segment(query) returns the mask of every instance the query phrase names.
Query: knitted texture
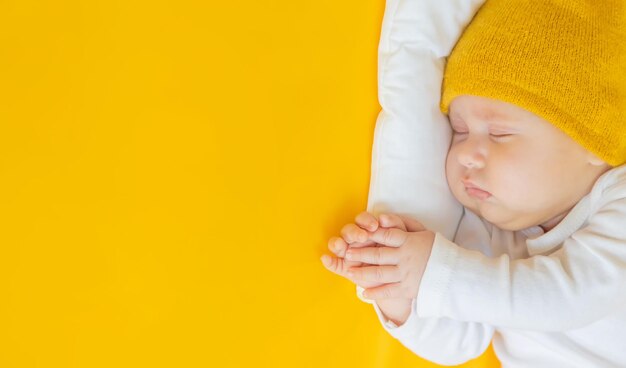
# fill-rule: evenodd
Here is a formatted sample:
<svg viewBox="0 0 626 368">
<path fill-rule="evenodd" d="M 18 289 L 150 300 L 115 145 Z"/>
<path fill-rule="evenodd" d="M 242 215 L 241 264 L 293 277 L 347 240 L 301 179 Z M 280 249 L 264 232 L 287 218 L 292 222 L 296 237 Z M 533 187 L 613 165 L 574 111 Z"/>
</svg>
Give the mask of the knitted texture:
<svg viewBox="0 0 626 368">
<path fill-rule="evenodd" d="M 617 166 L 626 162 L 626 0 L 486 0 L 464 31 L 448 58 L 444 73 L 440 109 L 447 116 L 450 102 L 458 95 L 477 95 L 511 103 L 530 111 L 556 126 L 585 148 L 612 166 Z"/>
</svg>

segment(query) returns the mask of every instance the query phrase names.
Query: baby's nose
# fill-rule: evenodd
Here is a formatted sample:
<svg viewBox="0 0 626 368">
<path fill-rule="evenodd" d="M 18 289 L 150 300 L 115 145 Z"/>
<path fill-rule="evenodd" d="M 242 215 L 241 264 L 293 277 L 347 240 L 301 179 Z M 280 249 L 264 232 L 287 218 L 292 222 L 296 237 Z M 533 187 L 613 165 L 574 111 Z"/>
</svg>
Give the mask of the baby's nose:
<svg viewBox="0 0 626 368">
<path fill-rule="evenodd" d="M 464 142 L 463 147 L 457 147 L 457 159 L 460 164 L 467 168 L 483 168 L 485 165 L 485 155 L 481 152 L 480 147 L 476 144 Z"/>
</svg>

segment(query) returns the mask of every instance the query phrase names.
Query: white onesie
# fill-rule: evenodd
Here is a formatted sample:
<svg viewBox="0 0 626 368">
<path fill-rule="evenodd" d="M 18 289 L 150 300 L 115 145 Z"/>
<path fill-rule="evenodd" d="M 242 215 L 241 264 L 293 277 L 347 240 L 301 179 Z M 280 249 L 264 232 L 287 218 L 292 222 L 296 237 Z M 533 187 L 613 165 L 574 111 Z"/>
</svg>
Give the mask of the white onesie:
<svg viewBox="0 0 626 368">
<path fill-rule="evenodd" d="M 595 183 L 590 193 L 579 202 L 558 225 L 545 234 L 539 225 L 515 232 L 499 229 L 465 208 L 453 243 L 437 232 L 417 298 L 413 299 L 411 316 L 400 328 L 384 318 L 378 306 L 360 295 L 361 288 L 357 287 L 357 295 L 366 302 L 371 302 L 382 325 L 391 335 L 416 354 L 438 364 L 457 365 L 480 356 L 493 340 L 494 350 L 504 368 L 521 367 L 626 367 L 626 164 L 605 172 Z"/>
</svg>

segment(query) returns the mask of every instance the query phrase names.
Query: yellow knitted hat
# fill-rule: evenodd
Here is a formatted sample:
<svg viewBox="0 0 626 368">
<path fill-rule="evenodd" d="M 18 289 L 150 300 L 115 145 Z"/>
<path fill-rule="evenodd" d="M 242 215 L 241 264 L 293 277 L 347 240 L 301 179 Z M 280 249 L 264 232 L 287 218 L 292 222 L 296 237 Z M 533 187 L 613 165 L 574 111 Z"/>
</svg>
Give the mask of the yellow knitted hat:
<svg viewBox="0 0 626 368">
<path fill-rule="evenodd" d="M 555 125 L 577 142 L 612 166 L 618 166 L 626 162 L 626 0 L 487 0 L 464 31 L 448 58 L 443 79 L 440 110 L 447 115 L 450 102 L 458 95 L 477 95 L 511 103 L 530 111 Z"/>
</svg>

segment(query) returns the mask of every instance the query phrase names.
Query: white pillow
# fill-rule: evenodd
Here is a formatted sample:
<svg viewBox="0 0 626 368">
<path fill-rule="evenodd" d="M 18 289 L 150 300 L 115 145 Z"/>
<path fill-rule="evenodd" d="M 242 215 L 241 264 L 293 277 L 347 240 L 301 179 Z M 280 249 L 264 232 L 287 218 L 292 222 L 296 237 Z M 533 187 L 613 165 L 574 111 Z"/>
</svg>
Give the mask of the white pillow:
<svg viewBox="0 0 626 368">
<path fill-rule="evenodd" d="M 453 197 L 445 177 L 445 161 L 452 134 L 447 118 L 439 109 L 444 68 L 446 59 L 463 31 L 485 0 L 387 0 L 382 26 L 378 52 L 378 95 L 382 110 L 377 117 L 372 152 L 371 176 L 367 210 L 377 215 L 386 212 L 406 214 L 419 220 L 426 228 L 440 233 L 449 239 L 453 239 L 463 211 L 462 205 Z M 362 288 L 357 285 L 357 294 L 360 299 L 369 303 L 373 302 L 362 297 Z"/>
</svg>

